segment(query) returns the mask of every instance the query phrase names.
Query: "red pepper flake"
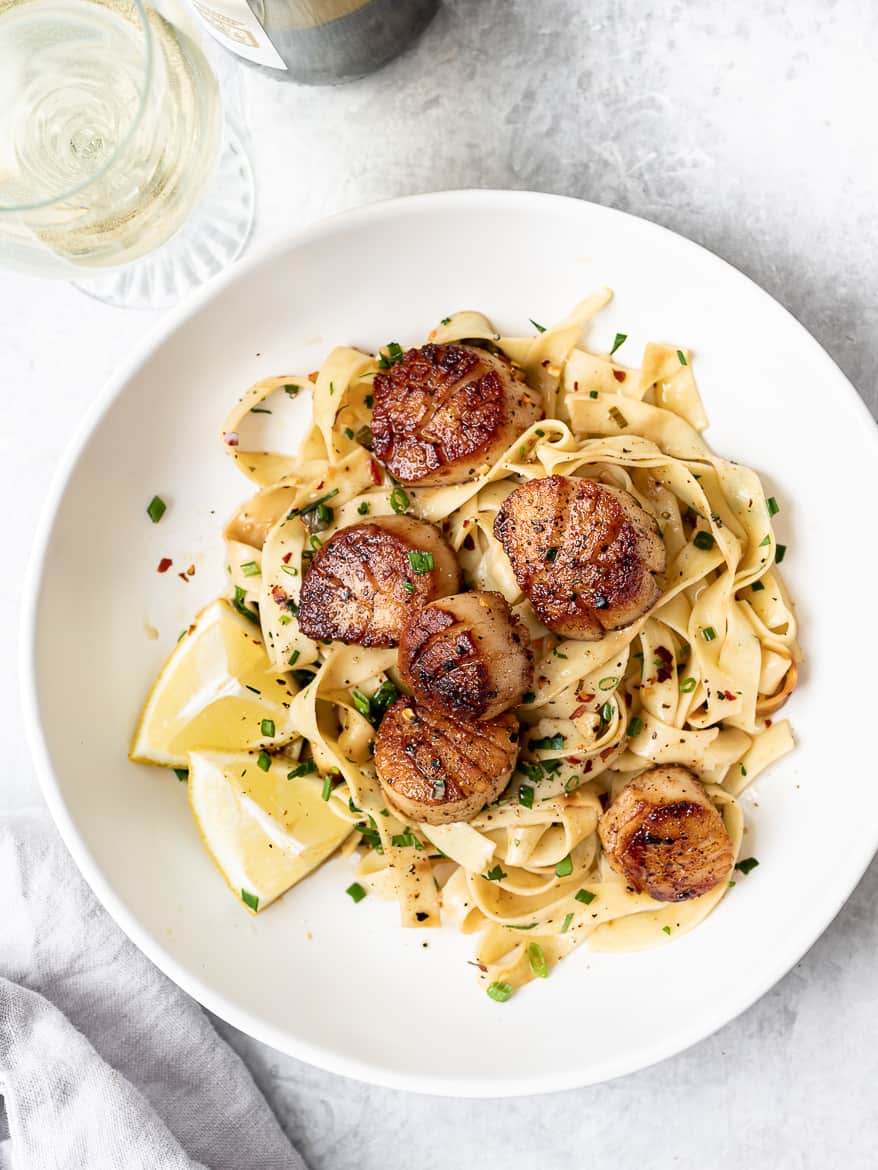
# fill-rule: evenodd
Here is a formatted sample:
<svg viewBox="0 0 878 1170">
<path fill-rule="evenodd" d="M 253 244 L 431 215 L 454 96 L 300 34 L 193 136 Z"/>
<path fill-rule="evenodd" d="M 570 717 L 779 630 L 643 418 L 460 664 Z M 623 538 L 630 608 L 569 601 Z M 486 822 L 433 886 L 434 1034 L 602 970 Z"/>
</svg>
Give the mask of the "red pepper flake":
<svg viewBox="0 0 878 1170">
<path fill-rule="evenodd" d="M 462 543 L 462 547 L 468 550 L 475 550 L 475 542 L 473 537 L 471 533 L 468 533 Z"/>
<path fill-rule="evenodd" d="M 231 447 L 237 447 L 239 443 L 239 436 L 237 432 L 223 432 L 223 440 L 225 444 Z"/>
<path fill-rule="evenodd" d="M 606 760 L 615 750 L 615 745 L 611 745 L 603 750 L 599 753 L 602 760 Z"/>
<path fill-rule="evenodd" d="M 186 583 L 190 582 L 188 577 L 185 573 L 181 572 L 177 574 L 180 579 Z"/>
<path fill-rule="evenodd" d="M 370 461 L 370 471 L 372 480 L 375 485 L 381 485 L 383 478 L 381 467 L 373 457 Z"/>
<path fill-rule="evenodd" d="M 566 762 L 572 765 L 579 765 L 580 761 L 578 757 L 570 756 L 564 758 Z"/>
<path fill-rule="evenodd" d="M 593 760 L 589 759 L 585 761 L 583 768 L 584 773 L 587 774 L 592 770 L 593 764 Z"/>
<path fill-rule="evenodd" d="M 588 709 L 587 704 L 582 704 L 574 709 L 571 715 L 571 719 L 575 720 L 581 717 Z"/>
<path fill-rule="evenodd" d="M 157 572 L 164 573 L 171 567 L 173 562 L 170 558 L 163 557 L 160 561 L 157 567 Z"/>
<path fill-rule="evenodd" d="M 723 698 L 729 701 L 733 701 L 737 698 L 735 694 L 729 690 L 724 690 L 726 691 L 721 692 Z"/>
<path fill-rule="evenodd" d="M 771 727 L 773 720 L 769 718 L 765 720 L 765 722 L 766 728 Z"/>
<path fill-rule="evenodd" d="M 581 693 L 576 696 L 582 702 L 587 703 L 593 701 L 595 697 L 595 693 Z"/>
<path fill-rule="evenodd" d="M 471 960 L 466 962 L 470 965 L 477 967 L 482 973 L 487 973 L 488 969 L 485 965 L 480 962 Z"/>
<path fill-rule="evenodd" d="M 307 376 L 309 381 L 313 384 L 318 380 L 319 375 L 319 371 L 311 371 Z"/>
<path fill-rule="evenodd" d="M 579 385 L 578 381 L 574 381 L 573 386 L 574 391 L 578 391 L 579 389 Z"/>
<path fill-rule="evenodd" d="M 613 369 L 613 375 L 617 382 L 623 383 L 627 377 L 627 373 L 621 370 Z"/>
<path fill-rule="evenodd" d="M 324 487 L 325 481 L 321 480 L 317 485 L 315 490 L 320 490 Z"/>
<path fill-rule="evenodd" d="M 191 564 L 186 571 L 186 576 L 190 577 L 194 576 L 196 570 L 194 564 Z"/>
<path fill-rule="evenodd" d="M 282 561 L 284 564 L 288 564 L 291 558 L 292 554 L 293 553 L 289 552 L 282 557 Z"/>
<path fill-rule="evenodd" d="M 673 657 L 670 651 L 665 647 L 659 645 L 654 652 L 659 663 L 656 677 L 656 681 L 659 683 L 666 681 L 671 677 L 673 661 Z"/>
</svg>

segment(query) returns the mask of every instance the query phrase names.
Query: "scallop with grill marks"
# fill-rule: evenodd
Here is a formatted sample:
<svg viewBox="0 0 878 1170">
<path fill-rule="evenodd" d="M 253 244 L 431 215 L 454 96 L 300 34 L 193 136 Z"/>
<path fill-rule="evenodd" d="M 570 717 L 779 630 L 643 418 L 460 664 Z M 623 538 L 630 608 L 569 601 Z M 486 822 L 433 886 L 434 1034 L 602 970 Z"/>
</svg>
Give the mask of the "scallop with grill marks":
<svg viewBox="0 0 878 1170">
<path fill-rule="evenodd" d="M 404 696 L 391 705 L 382 722 L 375 739 L 375 761 L 379 779 L 389 802 L 409 819 L 434 825 L 470 820 L 484 807 L 496 799 L 506 786 L 515 766 L 518 749 L 519 728 L 517 720 L 511 714 L 476 723 L 450 717 Z"/>
<path fill-rule="evenodd" d="M 461 483 L 476 476 L 484 465 L 493 463 L 530 426 L 544 415 L 524 380 L 505 359 L 473 346 L 454 344 L 429 344 L 410 350 L 386 372 L 379 372 L 374 379 L 375 402 L 371 424 L 374 452 L 396 479 L 405 484 L 421 486 Z"/>
<path fill-rule="evenodd" d="M 528 634 L 500 593 L 473 591 L 435 601 L 410 616 L 400 638 L 399 661 L 400 672 L 417 699 L 449 715 L 466 719 L 489 719 L 518 704 L 531 683 L 533 663 Z"/>
<path fill-rule="evenodd" d="M 627 491 L 587 479 L 554 475 L 529 481 L 512 491 L 497 514 L 493 531 L 509 556 L 517 581 L 532 604 L 537 616 L 548 628 L 564 636 L 582 640 L 598 640 L 606 632 L 629 624 L 647 612 L 657 601 L 661 592 L 653 574 L 665 572 L 666 554 L 656 522 Z"/>
<path fill-rule="evenodd" d="M 673 765 L 651 768 L 626 785 L 602 816 L 597 830 L 611 866 L 638 892 L 646 892 L 660 902 L 677 902 L 702 895 L 729 877 L 734 860 L 732 843 L 721 816 L 694 775 L 684 767 Z"/>
<path fill-rule="evenodd" d="M 442 596 L 456 592 L 460 584 L 460 571 L 453 552 L 434 525 L 406 516 L 390 516 L 338 530 L 316 554 L 302 584 L 298 615 L 301 630 L 314 640 L 334 640 L 371 647 L 395 647 L 409 611 Z"/>
</svg>

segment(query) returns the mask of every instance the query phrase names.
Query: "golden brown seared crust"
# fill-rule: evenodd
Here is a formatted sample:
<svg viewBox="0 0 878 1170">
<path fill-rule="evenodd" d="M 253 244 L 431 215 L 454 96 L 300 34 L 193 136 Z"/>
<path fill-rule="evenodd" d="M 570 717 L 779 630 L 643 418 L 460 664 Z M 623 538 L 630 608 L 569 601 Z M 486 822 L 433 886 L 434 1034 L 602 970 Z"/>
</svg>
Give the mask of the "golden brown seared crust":
<svg viewBox="0 0 878 1170">
<path fill-rule="evenodd" d="M 544 416 L 541 408 L 507 360 L 472 346 L 429 344 L 407 351 L 402 359 L 373 379 L 375 402 L 371 424 L 374 454 L 401 483 L 420 486 L 459 483 L 476 476 L 483 465 L 494 461 L 531 425 Z"/>
<path fill-rule="evenodd" d="M 517 760 L 519 725 L 514 716 L 506 714 L 492 720 L 475 723 L 449 717 L 403 696 L 389 708 L 376 735 L 375 760 L 378 776 L 389 802 L 409 819 L 435 825 L 472 819 L 481 809 L 498 797 L 508 782 Z"/>
<path fill-rule="evenodd" d="M 706 794 L 700 781 L 686 768 L 673 765 L 649 769 L 627 784 L 602 816 L 597 830 L 610 864 L 638 892 L 647 892 L 658 901 L 675 902 L 700 896 L 728 878 L 734 861 L 733 846 L 720 814 Z"/>
<path fill-rule="evenodd" d="M 606 632 L 630 624 L 649 610 L 661 596 L 653 574 L 666 570 L 666 553 L 656 522 L 628 492 L 587 479 L 555 475 L 530 481 L 515 489 L 506 499 L 495 520 L 494 532 L 510 559 L 516 578 L 541 621 L 550 629 L 565 636 L 582 640 L 598 640 Z"/>
<path fill-rule="evenodd" d="M 409 611 L 441 596 L 455 592 L 460 586 L 460 572 L 453 552 L 434 525 L 406 516 L 390 516 L 338 530 L 316 554 L 302 584 L 298 615 L 301 631 L 315 640 L 334 640 L 371 647 L 396 645 Z M 419 573 L 409 559 L 409 552 L 432 554 L 433 568 Z"/>
<path fill-rule="evenodd" d="M 448 715 L 464 719 L 490 719 L 520 702 L 532 679 L 533 658 L 527 629 L 518 621 L 501 593 L 474 591 L 441 599 L 410 615 L 400 638 L 399 670 L 417 699 Z"/>
</svg>

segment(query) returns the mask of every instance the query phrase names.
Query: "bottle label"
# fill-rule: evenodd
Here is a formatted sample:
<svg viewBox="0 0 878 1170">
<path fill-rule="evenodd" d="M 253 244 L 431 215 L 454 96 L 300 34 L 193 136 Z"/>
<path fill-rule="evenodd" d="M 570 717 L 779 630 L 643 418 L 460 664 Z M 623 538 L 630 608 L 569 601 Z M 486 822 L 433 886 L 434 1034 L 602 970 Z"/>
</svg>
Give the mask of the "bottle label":
<svg viewBox="0 0 878 1170">
<path fill-rule="evenodd" d="M 252 62 L 283 70 L 287 68 L 264 29 L 245 0 L 193 0 L 195 9 L 214 38 L 225 47 Z"/>
</svg>

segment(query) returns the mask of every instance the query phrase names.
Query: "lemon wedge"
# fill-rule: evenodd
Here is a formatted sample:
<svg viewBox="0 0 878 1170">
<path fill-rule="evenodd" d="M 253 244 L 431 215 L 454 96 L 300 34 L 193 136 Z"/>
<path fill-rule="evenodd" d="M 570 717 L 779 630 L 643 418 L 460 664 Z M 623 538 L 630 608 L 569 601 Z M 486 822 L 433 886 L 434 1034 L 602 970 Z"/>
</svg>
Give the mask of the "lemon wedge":
<svg viewBox="0 0 878 1170">
<path fill-rule="evenodd" d="M 200 748 L 241 751 L 286 743 L 295 735 L 288 709 L 294 694 L 289 675 L 279 675 L 269 661 L 257 626 L 235 611 L 226 601 L 219 600 L 204 608 L 187 634 L 180 639 L 161 671 L 146 702 L 129 754 L 132 761 L 185 769 L 189 752 Z"/>
<path fill-rule="evenodd" d="M 330 811 L 328 804 L 322 798 L 323 778 L 316 775 L 287 776 L 294 763 L 274 761 L 263 771 L 254 753 L 191 752 L 189 759 L 189 798 L 192 811 L 205 845 L 235 896 L 252 912 L 261 911 L 324 861 L 349 835 L 352 827 Z"/>
</svg>

